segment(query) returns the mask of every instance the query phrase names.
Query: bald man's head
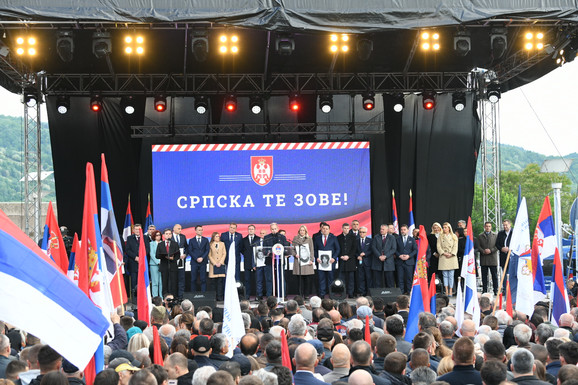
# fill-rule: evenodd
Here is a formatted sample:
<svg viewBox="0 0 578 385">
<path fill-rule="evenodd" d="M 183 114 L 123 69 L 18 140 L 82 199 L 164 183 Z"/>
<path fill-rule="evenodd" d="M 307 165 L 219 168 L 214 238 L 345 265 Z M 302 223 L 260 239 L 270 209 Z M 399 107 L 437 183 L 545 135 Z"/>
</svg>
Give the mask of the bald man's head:
<svg viewBox="0 0 578 385">
<path fill-rule="evenodd" d="M 348 384 L 355 385 L 373 385 L 374 383 L 372 376 L 367 371 L 363 370 L 355 370 L 349 377 Z"/>
<path fill-rule="evenodd" d="M 307 343 L 303 343 L 298 346 L 295 352 L 294 360 L 297 370 L 308 370 L 313 371 L 317 360 L 317 352 L 315 348 L 312 344 Z"/>
<path fill-rule="evenodd" d="M 338 324 L 341 320 L 341 314 L 336 310 L 331 310 L 329 313 L 329 314 L 333 323 L 334 324 Z"/>
<path fill-rule="evenodd" d="M 461 335 L 464 337 L 471 337 L 475 336 L 476 332 L 476 325 L 474 321 L 472 320 L 464 320 L 462 324 L 461 331 Z"/>
<path fill-rule="evenodd" d="M 337 344 L 334 348 L 332 352 L 332 356 L 330 359 L 333 364 L 333 368 L 339 367 L 350 368 L 350 361 L 351 355 L 348 347 L 344 344 Z"/>
</svg>

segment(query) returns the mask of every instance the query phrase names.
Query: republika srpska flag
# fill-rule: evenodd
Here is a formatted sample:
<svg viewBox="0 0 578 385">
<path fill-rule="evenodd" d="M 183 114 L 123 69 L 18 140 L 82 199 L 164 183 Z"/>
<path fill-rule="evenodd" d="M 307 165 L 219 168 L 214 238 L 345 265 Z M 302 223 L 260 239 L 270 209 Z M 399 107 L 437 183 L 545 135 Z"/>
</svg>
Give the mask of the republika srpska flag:
<svg viewBox="0 0 578 385">
<path fill-rule="evenodd" d="M 395 198 L 395 194 L 393 190 L 392 191 L 392 202 L 393 220 L 394 232 L 395 234 L 399 234 L 399 228 L 397 210 Z"/>
<path fill-rule="evenodd" d="M 63 273 L 66 273 L 68 266 L 68 257 L 61 233 L 53 209 L 52 202 L 49 202 L 44 230 L 44 234 L 41 249 L 53 260 Z"/>
<path fill-rule="evenodd" d="M 420 231 L 419 236 L 420 240 L 413 280 L 410 302 L 410 308 L 405 336 L 405 340 L 411 342 L 416 334 L 418 333 L 418 324 L 419 314 L 423 312 L 430 312 L 430 304 L 429 291 L 427 277 L 427 266 L 426 257 L 428 245 L 426 232 L 422 224 L 420 226 Z"/>
</svg>

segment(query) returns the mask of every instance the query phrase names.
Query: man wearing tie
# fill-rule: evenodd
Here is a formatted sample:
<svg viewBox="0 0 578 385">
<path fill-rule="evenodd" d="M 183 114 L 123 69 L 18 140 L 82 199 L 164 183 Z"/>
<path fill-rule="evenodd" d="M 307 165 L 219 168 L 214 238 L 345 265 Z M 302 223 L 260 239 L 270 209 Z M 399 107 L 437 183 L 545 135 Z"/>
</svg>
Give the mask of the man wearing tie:
<svg viewBox="0 0 578 385">
<path fill-rule="evenodd" d="M 251 294 L 252 284 L 251 284 L 254 278 L 254 272 L 256 269 L 256 264 L 254 250 L 254 246 L 258 244 L 260 239 L 259 237 L 255 235 L 255 225 L 248 225 L 248 235 L 244 238 L 243 238 L 241 250 L 244 260 L 244 271 L 245 293 L 245 299 L 249 299 Z"/>
<path fill-rule="evenodd" d="M 258 266 L 258 263 L 255 259 L 256 281 L 256 295 L 257 299 L 261 298 L 262 296 L 269 295 L 267 291 L 267 279 L 269 279 L 269 283 L 271 286 L 271 293 L 272 291 L 271 271 L 267 277 L 266 272 L 266 265 Z M 264 260 L 263 242 L 266 235 L 266 230 L 262 229 L 264 230 L 260 230 L 260 237 L 254 242 L 257 247 L 256 253 L 255 258 L 260 257 Z"/>
<path fill-rule="evenodd" d="M 130 274 L 130 289 L 133 294 L 135 294 L 135 289 L 137 284 L 138 276 L 138 268 L 139 254 L 140 238 L 142 235 L 142 224 L 135 224 L 134 229 L 134 234 L 127 237 L 125 248 L 125 253 L 126 257 L 125 261 L 127 273 Z M 147 248 L 147 256 L 149 252 L 148 247 L 149 243 L 145 241 L 145 248 Z"/>
<path fill-rule="evenodd" d="M 164 290 L 163 296 L 168 293 L 173 294 L 178 292 L 178 274 L 177 261 L 180 257 L 180 250 L 177 243 L 172 238 L 172 231 L 166 228 L 163 232 L 163 242 L 157 246 L 157 258 L 161 260 L 159 269 L 161 273 L 163 292 Z"/>
<path fill-rule="evenodd" d="M 187 240 L 185 236 L 181 234 L 182 228 L 181 224 L 175 224 L 173 228 L 173 235 L 172 237 L 178 245 L 180 252 L 180 257 L 177 261 L 178 275 L 178 290 L 177 297 L 182 300 L 185 288 L 185 261 L 187 254 Z"/>
<path fill-rule="evenodd" d="M 395 260 L 398 276 L 398 286 L 403 294 L 408 295 L 411 289 L 414 269 L 417 252 L 417 244 L 413 237 L 409 236 L 408 226 L 404 224 L 400 228 L 401 236 L 397 240 L 397 251 Z"/>
<path fill-rule="evenodd" d="M 507 219 L 503 219 L 503 230 L 499 231 L 497 235 L 496 242 L 496 246 L 499 251 L 499 258 L 500 266 L 502 270 L 502 274 L 508 274 L 504 271 L 505 263 L 509 250 L 510 243 L 512 235 L 511 226 L 511 222 Z M 503 293 L 505 290 L 506 281 L 504 278 L 504 284 L 502 288 Z"/>
<path fill-rule="evenodd" d="M 359 234 L 360 226 L 359 221 L 355 219 L 355 220 L 352 221 L 351 226 L 351 231 L 356 238 L 359 239 Z"/>
<path fill-rule="evenodd" d="M 395 236 L 388 234 L 388 225 L 380 225 L 380 235 L 373 238 L 372 245 L 373 258 L 372 262 L 373 278 L 374 285 L 377 287 L 385 287 L 389 288 L 394 287 L 395 283 L 394 275 L 395 267 L 394 257 L 396 250 Z"/>
<path fill-rule="evenodd" d="M 349 223 L 344 223 L 342 226 L 342 233 L 337 237 L 340 249 L 339 262 L 339 276 L 345 283 L 347 291 L 347 295 L 352 299 L 355 287 L 355 274 L 357 267 L 357 261 L 355 258 L 357 251 L 357 240 L 355 235 L 350 230 Z"/>
<path fill-rule="evenodd" d="M 208 239 L 202 236 L 203 232 L 203 226 L 197 225 L 195 228 L 196 237 L 190 239 L 188 245 L 188 253 L 191 258 L 191 291 L 197 291 L 197 277 L 199 278 L 200 284 L 200 289 L 202 292 L 206 292 L 207 284 L 207 270 L 208 256 L 210 248 Z"/>
<path fill-rule="evenodd" d="M 314 241 L 315 257 L 318 264 L 319 286 L 319 293 L 321 298 L 323 299 L 325 295 L 329 293 L 329 288 L 334 279 L 334 271 L 336 267 L 336 259 L 340 253 L 340 247 L 336 237 L 330 232 L 330 225 L 326 223 L 321 225 L 321 232 L 320 236 L 316 237 Z M 331 271 L 325 271 L 319 270 L 319 266 L 322 262 L 319 256 L 319 251 L 331 251 L 331 257 L 329 261 L 331 265 Z"/>
<path fill-rule="evenodd" d="M 357 272 L 358 276 L 359 292 L 363 297 L 369 294 L 369 288 L 373 287 L 372 272 L 371 268 L 372 262 L 372 241 L 367 235 L 367 227 L 359 227 L 359 237 L 357 241 L 358 245 L 357 250 L 357 259 L 358 267 Z"/>
<path fill-rule="evenodd" d="M 272 249 L 275 244 L 280 244 L 285 246 L 287 243 L 286 237 L 278 232 L 279 231 L 277 223 L 271 223 L 270 226 L 271 233 L 265 236 L 263 242 L 263 246 L 266 248 L 265 253 L 266 256 L 265 261 L 265 277 L 267 297 L 273 295 L 273 275 L 275 260 Z M 276 272 L 275 272 L 278 282 L 280 282 L 280 275 Z M 279 257 L 284 259 L 284 256 Z"/>
<path fill-rule="evenodd" d="M 241 257 L 242 241 L 243 237 L 240 233 L 236 232 L 237 227 L 237 223 L 230 223 L 229 227 L 229 231 L 221 234 L 221 241 L 224 242 L 226 248 L 227 254 L 228 263 L 231 263 L 231 256 L 235 254 L 235 279 L 238 283 L 240 280 L 240 271 Z"/>
</svg>

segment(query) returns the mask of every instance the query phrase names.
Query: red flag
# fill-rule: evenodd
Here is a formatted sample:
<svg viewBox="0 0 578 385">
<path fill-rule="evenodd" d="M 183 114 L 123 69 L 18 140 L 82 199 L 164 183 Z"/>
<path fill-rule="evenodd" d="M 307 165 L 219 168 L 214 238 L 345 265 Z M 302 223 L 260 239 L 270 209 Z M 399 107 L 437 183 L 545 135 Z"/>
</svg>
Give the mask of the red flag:
<svg viewBox="0 0 578 385">
<path fill-rule="evenodd" d="M 68 269 L 68 257 L 58 223 L 53 209 L 52 202 L 49 202 L 46 218 L 46 225 L 48 228 L 48 241 L 46 247 L 47 254 L 52 257 L 56 264 L 65 275 Z"/>
<path fill-rule="evenodd" d="M 153 364 L 157 364 L 162 366 L 164 365 L 164 361 L 162 355 L 160 340 L 160 339 L 157 327 L 154 325 L 152 326 L 153 330 L 153 353 L 154 355 L 153 360 L 154 360 Z"/>
<path fill-rule="evenodd" d="M 512 318 L 513 314 L 513 309 L 511 293 L 510 287 L 509 280 L 508 280 L 506 288 L 507 293 L 506 304 L 506 311 Z"/>
<path fill-rule="evenodd" d="M 503 308 L 503 294 L 501 291 L 498 298 L 498 310 L 502 310 Z"/>
<path fill-rule="evenodd" d="M 148 273 L 148 265 L 146 257 L 146 251 L 144 243 L 142 229 L 139 239 L 140 240 L 139 245 L 138 278 L 137 283 L 137 299 L 138 319 L 146 322 L 150 327 L 150 311 L 152 300 L 150 292 L 150 285 Z"/>
<path fill-rule="evenodd" d="M 290 369 L 292 368 L 292 366 L 289 351 L 287 340 L 284 329 L 282 329 L 281 332 L 282 357 L 282 365 Z"/>
<path fill-rule="evenodd" d="M 369 324 L 369 317 L 370 316 L 366 315 L 365 324 L 365 340 L 371 347 L 371 336 Z"/>
</svg>

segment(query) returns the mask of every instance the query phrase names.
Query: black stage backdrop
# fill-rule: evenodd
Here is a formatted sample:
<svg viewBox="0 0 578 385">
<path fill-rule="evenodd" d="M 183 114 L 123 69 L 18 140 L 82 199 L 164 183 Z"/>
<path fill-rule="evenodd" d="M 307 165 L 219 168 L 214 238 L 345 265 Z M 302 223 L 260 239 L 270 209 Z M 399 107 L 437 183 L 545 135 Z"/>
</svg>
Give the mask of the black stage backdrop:
<svg viewBox="0 0 578 385">
<path fill-rule="evenodd" d="M 432 223 L 447 221 L 454 224 L 460 219 L 466 219 L 471 212 L 473 199 L 475 170 L 481 134 L 472 95 L 468 94 L 466 110 L 458 112 L 453 109 L 451 93 L 438 95 L 436 109 L 429 111 L 423 109 L 421 95 L 407 94 L 403 113 L 395 113 L 392 108 L 392 100 L 384 95 L 383 104 L 376 102 L 376 108 L 384 108 L 374 119 L 376 125 L 385 128 L 385 133 L 354 138 L 370 141 L 371 149 L 372 217 L 373 233 L 378 233 L 380 223 L 392 222 L 391 191 L 395 190 L 400 225 L 408 222 L 409 190 L 413 191 L 413 205 L 416 225 L 423 224 L 429 232 Z M 92 113 L 89 109 L 89 97 L 71 98 L 71 107 L 66 115 L 56 113 L 56 99 L 49 96 L 47 103 L 59 218 L 59 223 L 78 233 L 81 231 L 86 161 L 95 165 L 96 181 L 100 180 L 100 153 L 106 156 L 113 202 L 118 225 L 122 228 L 129 193 L 134 220 L 138 223 L 144 221 L 148 194 L 152 188 L 151 163 L 151 145 L 157 143 L 199 143 L 199 136 L 188 140 L 181 138 L 158 138 L 132 139 L 130 125 L 157 125 L 145 117 L 145 104 L 151 108 L 153 101 L 140 98 L 134 115 L 128 116 L 121 112 L 118 98 L 105 99 L 101 113 Z M 315 122 L 317 113 L 315 99 L 303 102 L 304 108 L 299 114 L 298 123 Z M 290 136 L 258 137 L 265 142 L 314 141 L 312 134 Z M 212 139 L 221 142 L 255 142 L 255 137 L 232 136 Z M 213 124 L 221 121 L 219 111 L 213 111 Z M 177 164 L 174 170 L 166 170 L 177 174 Z M 97 182 L 97 195 L 100 196 L 100 190 Z M 328 135 L 328 140 L 338 140 Z"/>
</svg>

